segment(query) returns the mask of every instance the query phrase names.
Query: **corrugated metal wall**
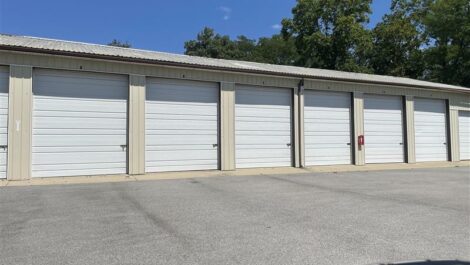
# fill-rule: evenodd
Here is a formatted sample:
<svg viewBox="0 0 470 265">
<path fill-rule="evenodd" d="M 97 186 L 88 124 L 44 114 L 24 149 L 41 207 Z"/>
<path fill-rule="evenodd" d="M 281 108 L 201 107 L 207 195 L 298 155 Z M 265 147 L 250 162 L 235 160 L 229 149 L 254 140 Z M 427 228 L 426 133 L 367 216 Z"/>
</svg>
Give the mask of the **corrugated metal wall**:
<svg viewBox="0 0 470 265">
<path fill-rule="evenodd" d="M 145 115 L 142 105 L 145 100 L 145 77 L 157 77 L 204 81 L 217 82 L 221 84 L 220 105 L 220 113 L 221 119 L 220 130 L 221 134 L 220 165 L 222 170 L 231 170 L 235 169 L 234 134 L 234 104 L 235 98 L 234 91 L 236 84 L 297 89 L 300 78 L 279 77 L 255 74 L 229 72 L 143 64 L 38 54 L 4 51 L 0 51 L 0 65 L 10 66 L 10 88 L 14 87 L 15 91 L 10 94 L 10 116 L 13 112 L 9 128 L 10 133 L 14 133 L 14 120 L 20 120 L 26 123 L 26 132 L 31 125 L 31 117 L 26 114 L 31 111 L 32 68 L 43 68 L 125 74 L 130 76 L 129 127 L 132 132 L 129 132 L 129 173 L 134 174 L 144 173 L 143 166 L 145 145 L 144 140 L 145 125 L 142 121 Z M 465 110 L 470 111 L 470 93 L 442 91 L 408 87 L 321 80 L 306 79 L 304 89 L 351 92 L 354 94 L 353 105 L 354 109 L 353 122 L 355 146 L 355 165 L 364 165 L 364 152 L 357 147 L 357 136 L 363 134 L 363 95 L 367 93 L 374 94 L 406 96 L 405 107 L 406 111 L 407 139 L 408 144 L 407 151 L 408 163 L 414 163 L 414 148 L 413 97 L 445 99 L 449 101 L 450 134 L 452 152 L 451 157 L 453 161 L 458 161 L 458 110 Z M 30 134 L 25 133 L 10 136 L 9 145 L 20 147 L 21 151 L 11 148 L 11 166 L 9 160 L 10 177 L 28 178 L 30 167 L 30 155 L 31 151 Z M 303 91 L 294 89 L 293 104 L 295 108 L 293 117 L 294 151 L 294 161 L 296 166 L 304 166 L 303 108 Z M 16 117 L 21 109 L 24 116 Z M 21 153 L 22 158 L 17 157 Z"/>
</svg>

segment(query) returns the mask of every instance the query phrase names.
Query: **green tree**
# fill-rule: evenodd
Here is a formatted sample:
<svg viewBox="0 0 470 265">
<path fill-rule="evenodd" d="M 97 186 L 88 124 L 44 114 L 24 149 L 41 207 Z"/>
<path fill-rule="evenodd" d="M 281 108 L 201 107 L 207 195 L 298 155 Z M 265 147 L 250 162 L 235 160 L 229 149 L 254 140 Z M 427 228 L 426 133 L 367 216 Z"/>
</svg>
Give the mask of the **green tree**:
<svg viewBox="0 0 470 265">
<path fill-rule="evenodd" d="M 372 47 L 372 40 L 370 32 L 365 28 L 365 24 L 369 21 L 370 8 L 371 0 L 297 0 L 297 4 L 293 9 L 293 19 L 284 19 L 282 32 L 285 37 L 293 37 L 300 57 L 298 63 L 301 66 L 359 72 L 371 72 L 367 57 Z"/>
<path fill-rule="evenodd" d="M 213 58 L 242 60 L 250 57 L 255 48 L 254 41 L 249 39 L 244 36 L 239 36 L 236 41 L 231 40 L 229 36 L 217 34 L 213 29 L 206 27 L 197 35 L 197 39 L 185 42 L 185 54 L 189 55 Z"/>
<path fill-rule="evenodd" d="M 433 44 L 425 51 L 426 71 L 426 78 L 433 81 L 470 87 L 470 1 L 466 0 L 435 0 L 429 7 L 429 11 L 424 20 L 424 24 Z"/>
<path fill-rule="evenodd" d="M 299 59 L 299 58 L 295 44 L 295 41 L 291 38 L 284 39 L 281 35 L 277 34 L 271 37 L 259 38 L 256 48 L 255 57 L 258 62 L 262 62 L 271 64 L 288 65 L 294 65 Z"/>
<path fill-rule="evenodd" d="M 131 44 L 126 41 L 127 42 L 123 42 L 119 40 L 115 39 L 114 39 L 109 43 L 106 45 L 110 46 L 126 48 L 131 48 L 132 46 Z"/>
<path fill-rule="evenodd" d="M 429 0 L 392 0 L 391 13 L 384 16 L 382 22 L 378 23 L 372 31 L 374 44 L 372 53 L 370 55 L 371 64 L 376 74 L 399 76 L 404 76 L 414 78 L 422 78 L 424 69 L 423 49 L 426 45 L 427 41 L 427 35 L 423 26 L 423 19 L 428 9 Z"/>
<path fill-rule="evenodd" d="M 198 34 L 196 40 L 192 40 L 185 42 L 185 54 L 189 55 L 213 58 L 238 60 L 277 64 L 292 64 L 298 59 L 293 40 L 286 40 L 279 35 L 275 35 L 270 38 L 260 38 L 258 41 L 250 39 L 243 35 L 239 36 L 233 41 L 228 35 L 221 35 L 217 33 L 212 29 L 206 27 Z"/>
</svg>

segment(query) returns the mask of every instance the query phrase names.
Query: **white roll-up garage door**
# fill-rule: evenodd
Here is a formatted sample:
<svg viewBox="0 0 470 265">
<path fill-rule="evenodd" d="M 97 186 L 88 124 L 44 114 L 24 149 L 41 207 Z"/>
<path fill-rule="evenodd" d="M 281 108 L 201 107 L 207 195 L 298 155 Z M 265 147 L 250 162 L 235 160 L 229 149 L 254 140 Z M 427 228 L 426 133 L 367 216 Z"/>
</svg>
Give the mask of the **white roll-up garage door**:
<svg viewBox="0 0 470 265">
<path fill-rule="evenodd" d="M 7 147 L 8 121 L 8 101 L 9 79 L 9 67 L 0 66 L 0 178 L 6 178 L 7 156 L 7 152 L 6 145 Z"/>
<path fill-rule="evenodd" d="M 318 165 L 351 164 L 351 94 L 340 92 L 329 92 L 305 90 L 304 95 L 304 127 L 305 149 L 305 162 L 307 166 Z"/>
<path fill-rule="evenodd" d="M 236 168 L 269 167 L 275 167 L 292 166 L 291 130 L 292 126 L 291 120 L 292 110 L 292 91 L 287 89 L 237 86 L 236 91 L 235 124 L 236 162 Z"/>
<path fill-rule="evenodd" d="M 402 98 L 398 96 L 393 96 L 373 95 L 367 94 L 364 98 L 364 125 L 365 147 L 365 163 L 397 163 L 404 162 L 403 109 L 403 105 Z"/>
<path fill-rule="evenodd" d="M 415 120 L 415 144 L 416 162 L 437 161 L 447 161 L 447 138 L 446 115 L 446 104 L 444 100 L 434 99 L 415 98 L 414 106 Z"/>
<path fill-rule="evenodd" d="M 218 169 L 218 108 L 219 88 L 216 83 L 210 83 L 191 81 L 147 78 L 146 103 L 146 172 Z"/>
<path fill-rule="evenodd" d="M 33 102 L 32 177 L 39 177 L 108 174 L 115 174 L 126 173 L 127 118 L 128 76 L 66 71 L 35 70 L 33 78 Z"/>
<path fill-rule="evenodd" d="M 470 160 L 470 111 L 459 111 L 459 128 L 460 156 L 460 160 Z"/>
</svg>

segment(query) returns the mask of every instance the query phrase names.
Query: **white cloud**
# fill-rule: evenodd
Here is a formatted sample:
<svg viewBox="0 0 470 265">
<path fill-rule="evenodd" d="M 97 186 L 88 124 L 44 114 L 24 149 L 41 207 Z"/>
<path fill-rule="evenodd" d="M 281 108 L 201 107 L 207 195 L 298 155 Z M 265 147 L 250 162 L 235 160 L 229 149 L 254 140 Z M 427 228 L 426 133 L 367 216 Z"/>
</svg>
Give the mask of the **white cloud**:
<svg viewBox="0 0 470 265">
<path fill-rule="evenodd" d="M 221 12 L 222 10 L 223 16 L 223 20 L 229 20 L 231 16 L 232 10 L 230 7 L 222 6 L 221 6 L 218 8 Z"/>
<path fill-rule="evenodd" d="M 278 30 L 282 29 L 282 25 L 278 24 L 275 24 L 271 26 L 273 28 L 271 29 Z"/>
</svg>

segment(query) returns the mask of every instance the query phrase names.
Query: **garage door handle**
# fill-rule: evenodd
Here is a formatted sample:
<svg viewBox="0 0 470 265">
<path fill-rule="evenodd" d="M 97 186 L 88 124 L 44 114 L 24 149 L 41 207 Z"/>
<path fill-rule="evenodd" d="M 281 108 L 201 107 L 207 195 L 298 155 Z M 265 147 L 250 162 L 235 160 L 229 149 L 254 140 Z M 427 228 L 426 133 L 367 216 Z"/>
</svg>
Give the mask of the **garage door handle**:
<svg viewBox="0 0 470 265">
<path fill-rule="evenodd" d="M 213 144 L 213 148 L 219 147 L 218 146 L 218 144 Z"/>
<path fill-rule="evenodd" d="M 285 144 L 289 147 L 291 147 L 291 143 L 289 143 Z"/>
<path fill-rule="evenodd" d="M 6 145 L 0 145 L 0 149 L 6 150 L 8 146 Z"/>
<path fill-rule="evenodd" d="M 347 143 L 348 146 L 351 146 L 351 143 Z"/>
<path fill-rule="evenodd" d="M 447 145 L 447 143 L 443 143 L 443 145 Z"/>
<path fill-rule="evenodd" d="M 126 151 L 127 147 L 127 145 L 120 145 L 120 146 L 122 149 L 122 151 Z"/>
<path fill-rule="evenodd" d="M 403 143 L 399 143 L 399 145 L 405 145 Z"/>
</svg>

